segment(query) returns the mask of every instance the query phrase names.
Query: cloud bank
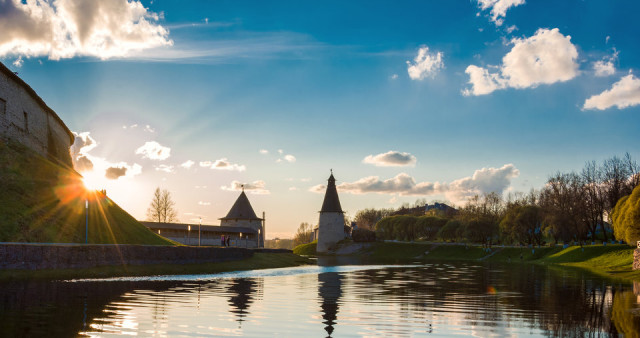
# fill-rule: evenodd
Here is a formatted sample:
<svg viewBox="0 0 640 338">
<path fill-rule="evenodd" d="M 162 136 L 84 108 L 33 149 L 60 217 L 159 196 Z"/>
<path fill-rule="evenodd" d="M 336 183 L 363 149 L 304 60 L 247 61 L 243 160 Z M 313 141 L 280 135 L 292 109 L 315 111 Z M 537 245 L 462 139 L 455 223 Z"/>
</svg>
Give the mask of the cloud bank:
<svg viewBox="0 0 640 338">
<path fill-rule="evenodd" d="M 506 164 L 499 168 L 483 168 L 475 171 L 472 176 L 462 178 L 449 183 L 429 182 L 416 183 L 415 179 L 406 173 L 401 173 L 394 177 L 382 181 L 378 176 L 371 176 L 360 179 L 354 182 L 345 182 L 336 186 L 341 193 L 360 194 L 366 194 L 371 193 L 410 196 L 420 196 L 442 194 L 453 203 L 462 204 L 473 196 L 493 192 L 501 194 L 510 186 L 511 180 L 519 175 L 519 170 L 512 164 Z M 310 191 L 323 194 L 327 186 L 322 185 L 311 187 Z"/>
<path fill-rule="evenodd" d="M 169 31 L 158 23 L 161 15 L 149 11 L 139 1 L 115 0 L 88 1 L 82 0 L 32 1 L 23 2 L 19 0 L 5 0 L 0 3 L 0 56 L 13 55 L 31 57 L 47 56 L 49 59 L 56 60 L 78 56 L 89 56 L 105 59 L 116 57 L 126 57 L 130 52 L 174 44 L 168 37 Z"/>
<path fill-rule="evenodd" d="M 604 110 L 614 106 L 621 109 L 633 106 L 640 104 L 640 79 L 636 78 L 632 73 L 623 77 L 618 82 L 614 83 L 611 89 L 603 91 L 602 93 L 592 96 L 585 101 L 583 109 L 593 109 Z"/>
<path fill-rule="evenodd" d="M 465 71 L 469 76 L 469 83 L 472 87 L 463 90 L 463 95 L 485 95 L 499 89 L 512 88 L 524 88 L 535 87 L 541 84 L 551 84 L 571 80 L 579 74 L 577 61 L 578 53 L 576 48 L 571 42 L 571 37 L 562 35 L 558 29 L 539 29 L 532 37 L 521 39 L 516 38 L 511 41 L 513 45 L 511 51 L 502 58 L 502 65 L 495 67 L 490 66 L 486 68 L 471 65 L 467 67 Z M 497 69 L 490 73 L 489 68 Z"/>
<path fill-rule="evenodd" d="M 377 166 L 385 167 L 394 166 L 411 166 L 415 165 L 416 161 L 416 157 L 407 152 L 389 151 L 388 152 L 375 155 L 369 155 L 363 159 L 363 163 L 370 164 Z"/>
</svg>

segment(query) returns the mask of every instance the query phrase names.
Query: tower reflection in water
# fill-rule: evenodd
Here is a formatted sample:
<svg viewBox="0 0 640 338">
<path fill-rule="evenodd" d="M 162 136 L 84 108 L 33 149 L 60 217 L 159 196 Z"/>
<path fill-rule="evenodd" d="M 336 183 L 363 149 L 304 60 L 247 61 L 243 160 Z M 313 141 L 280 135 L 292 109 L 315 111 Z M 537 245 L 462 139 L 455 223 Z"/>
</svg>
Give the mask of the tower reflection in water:
<svg viewBox="0 0 640 338">
<path fill-rule="evenodd" d="M 318 274 L 319 289 L 318 289 L 322 312 L 323 324 L 326 324 L 325 329 L 329 337 L 331 336 L 334 330 L 334 327 L 337 323 L 337 314 L 339 311 L 339 301 L 342 294 L 342 277 L 339 273 L 333 272 L 326 272 Z"/>
<path fill-rule="evenodd" d="M 229 288 L 228 289 L 229 299 L 228 301 L 231 307 L 231 312 L 236 315 L 239 327 L 240 327 L 245 318 L 248 314 L 248 308 L 253 303 L 256 290 L 257 283 L 251 279 L 241 278 L 232 280 Z"/>
</svg>

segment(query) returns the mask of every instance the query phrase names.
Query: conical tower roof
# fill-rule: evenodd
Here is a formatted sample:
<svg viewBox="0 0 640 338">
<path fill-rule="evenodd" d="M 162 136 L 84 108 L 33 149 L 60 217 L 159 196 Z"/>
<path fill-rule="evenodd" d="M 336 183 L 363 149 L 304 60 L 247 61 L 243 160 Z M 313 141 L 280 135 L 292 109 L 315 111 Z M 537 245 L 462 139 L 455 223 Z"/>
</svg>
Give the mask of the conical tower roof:
<svg viewBox="0 0 640 338">
<path fill-rule="evenodd" d="M 221 220 L 230 219 L 260 220 L 255 213 L 244 191 L 244 189 L 228 213 L 224 218 L 220 218 Z"/>
<path fill-rule="evenodd" d="M 335 182 L 336 181 L 332 173 L 331 174 L 328 180 L 328 183 L 323 203 L 322 208 L 320 212 L 336 212 L 343 213 L 340 203 Z"/>
</svg>

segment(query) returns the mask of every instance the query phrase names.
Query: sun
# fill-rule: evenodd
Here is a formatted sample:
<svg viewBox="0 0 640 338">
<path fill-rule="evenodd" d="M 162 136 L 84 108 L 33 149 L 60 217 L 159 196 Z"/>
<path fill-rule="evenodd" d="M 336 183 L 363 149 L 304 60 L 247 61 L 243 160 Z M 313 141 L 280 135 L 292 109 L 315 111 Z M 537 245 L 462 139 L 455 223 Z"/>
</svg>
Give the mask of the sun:
<svg viewBox="0 0 640 338">
<path fill-rule="evenodd" d="M 97 190 L 104 189 L 106 186 L 105 178 L 101 175 L 94 171 L 89 171 L 87 172 L 83 172 L 83 178 L 82 180 L 84 185 L 87 190 Z"/>
</svg>

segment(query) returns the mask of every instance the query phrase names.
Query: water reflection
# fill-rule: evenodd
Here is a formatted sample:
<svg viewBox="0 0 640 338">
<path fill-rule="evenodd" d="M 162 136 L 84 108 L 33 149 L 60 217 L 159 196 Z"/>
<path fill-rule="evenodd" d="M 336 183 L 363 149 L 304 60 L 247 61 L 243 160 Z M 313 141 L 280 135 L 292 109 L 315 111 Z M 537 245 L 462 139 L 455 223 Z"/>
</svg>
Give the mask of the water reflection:
<svg viewBox="0 0 640 338">
<path fill-rule="evenodd" d="M 318 284 L 319 282 L 318 292 L 321 302 L 321 307 L 323 322 L 326 325 L 324 329 L 328 334 L 330 338 L 334 330 L 334 326 L 337 321 L 337 314 L 339 310 L 338 302 L 342 294 L 341 286 L 342 282 L 342 278 L 339 273 L 333 272 L 327 272 L 325 273 L 318 274 Z"/>
<path fill-rule="evenodd" d="M 263 336 L 267 335 L 290 336 L 408 336 L 457 334 L 483 336 L 616 336 L 635 337 L 640 331 L 640 284 L 634 286 L 605 280 L 581 270 L 527 265 L 509 265 L 454 263 L 435 263 L 418 266 L 401 266 L 369 267 L 365 269 L 323 268 L 316 275 L 304 270 L 289 274 L 247 276 L 201 281 L 106 282 L 65 283 L 61 282 L 14 282 L 0 284 L 0 322 L 3 336 L 70 336 L 83 335 L 118 336 L 128 334 L 147 336 Z"/>
<path fill-rule="evenodd" d="M 231 281 L 231 285 L 228 289 L 229 296 L 229 303 L 232 307 L 231 312 L 237 316 L 237 321 L 240 328 L 244 318 L 248 313 L 248 309 L 253 301 L 253 295 L 256 291 L 257 283 L 250 279 L 243 278 L 241 279 L 235 279 Z"/>
</svg>

